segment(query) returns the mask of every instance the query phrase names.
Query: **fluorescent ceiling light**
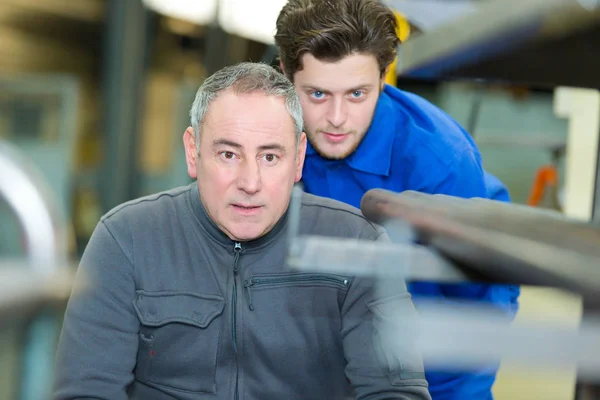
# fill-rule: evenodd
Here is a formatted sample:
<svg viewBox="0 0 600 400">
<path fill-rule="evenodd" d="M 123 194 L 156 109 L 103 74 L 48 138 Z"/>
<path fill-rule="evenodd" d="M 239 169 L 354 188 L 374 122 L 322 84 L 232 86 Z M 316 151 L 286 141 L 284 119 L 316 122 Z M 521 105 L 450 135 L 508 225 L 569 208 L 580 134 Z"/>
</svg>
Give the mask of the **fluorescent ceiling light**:
<svg viewBox="0 0 600 400">
<path fill-rule="evenodd" d="M 217 0 L 143 0 L 144 5 L 149 8 L 160 14 L 175 18 L 181 19 L 187 21 L 202 25 L 211 24 L 216 18 Z"/>
<path fill-rule="evenodd" d="M 219 6 L 218 22 L 225 32 L 268 44 L 274 44 L 275 25 L 278 14 L 288 0 L 143 0 L 145 6 L 161 14 L 202 25 L 210 24 L 216 20 L 217 2 Z M 471 0 L 442 1 L 438 0 L 384 0 L 385 4 L 405 15 L 413 24 L 424 30 L 429 30 L 453 21 L 474 11 L 477 5 Z"/>
<path fill-rule="evenodd" d="M 276 19 L 287 0 L 220 0 L 219 7 L 219 15 L 218 20 L 220 25 L 226 32 L 263 43 L 270 44 L 274 43 L 274 36 L 276 29 Z"/>
</svg>

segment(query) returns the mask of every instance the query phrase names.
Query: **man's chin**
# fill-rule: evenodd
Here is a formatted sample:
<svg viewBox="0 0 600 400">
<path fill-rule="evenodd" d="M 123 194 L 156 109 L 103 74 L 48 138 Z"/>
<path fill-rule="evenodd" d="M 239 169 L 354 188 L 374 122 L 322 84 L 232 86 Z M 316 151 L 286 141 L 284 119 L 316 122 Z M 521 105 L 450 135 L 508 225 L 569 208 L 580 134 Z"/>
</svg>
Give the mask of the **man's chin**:
<svg viewBox="0 0 600 400">
<path fill-rule="evenodd" d="M 347 146 L 342 147 L 340 146 L 332 147 L 334 146 L 327 146 L 313 145 L 313 147 L 318 154 L 322 157 L 329 160 L 341 160 L 346 158 L 353 153 L 356 148 L 356 146 L 351 147 Z"/>
<path fill-rule="evenodd" d="M 258 239 L 266 234 L 266 228 L 254 226 L 246 226 L 242 227 L 238 227 L 230 230 L 230 239 L 241 242 L 252 241 Z M 252 225 L 250 224 L 243 224 L 246 225 Z"/>
<path fill-rule="evenodd" d="M 313 134 L 306 136 L 312 147 L 322 158 L 330 160 L 341 160 L 346 158 L 352 154 L 357 148 L 361 140 L 357 140 L 354 133 L 352 137 L 348 137 L 346 142 L 337 144 L 328 143 L 323 137 L 314 137 Z"/>
</svg>

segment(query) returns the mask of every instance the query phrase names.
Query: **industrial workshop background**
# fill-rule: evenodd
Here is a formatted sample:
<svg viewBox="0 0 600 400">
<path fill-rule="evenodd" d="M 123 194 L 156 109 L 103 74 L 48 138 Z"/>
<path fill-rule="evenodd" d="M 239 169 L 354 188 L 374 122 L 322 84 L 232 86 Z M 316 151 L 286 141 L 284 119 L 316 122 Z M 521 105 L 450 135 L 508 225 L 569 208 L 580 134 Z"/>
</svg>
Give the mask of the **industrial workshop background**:
<svg viewBox="0 0 600 400">
<path fill-rule="evenodd" d="M 278 64 L 272 38 L 275 18 L 285 0 L 145 0 L 0 0 L 0 143 L 6 142 L 19 152 L 24 169 L 37 168 L 66 223 L 68 259 L 76 264 L 100 216 L 123 201 L 188 183 L 181 136 L 188 124 L 188 109 L 202 78 L 226 65 L 248 60 Z M 472 134 L 481 151 L 486 169 L 507 184 L 514 203 L 554 209 L 584 221 L 592 220 L 596 186 L 600 108 L 600 61 L 598 1 L 579 2 L 594 13 L 595 23 L 588 37 L 575 36 L 579 20 L 569 23 L 569 14 L 552 18 L 553 45 L 544 47 L 545 36 L 536 37 L 528 46 L 488 62 L 485 48 L 479 58 L 459 52 L 487 28 L 513 41 L 525 32 L 512 22 L 536 15 L 545 18 L 561 1 L 452 0 L 399 0 L 386 2 L 397 10 L 406 44 L 402 44 L 396 71 L 388 77 L 388 82 L 421 95 L 448 112 Z M 503 361 L 494 391 L 497 400 L 573 400 L 576 377 L 575 368 L 528 369 Z M 8 399 L 21 382 L 22 372 L 31 386 L 51 373 L 34 362 L 48 355 L 20 337 L 21 328 L 5 322 L 18 316 L 5 313 L 0 320 L 0 399 Z M 520 298 L 521 306 L 515 324 L 533 320 L 555 320 L 570 326 L 578 325 L 583 309 L 579 297 L 556 289 L 525 287 Z M 0 259 L 12 260 L 25 256 L 23 225 L 0 192 Z M 469 25 L 463 22 L 478 12 L 477 24 Z M 453 59 L 452 68 L 441 68 L 442 61 Z M 564 5 L 578 2 L 563 0 Z"/>
</svg>

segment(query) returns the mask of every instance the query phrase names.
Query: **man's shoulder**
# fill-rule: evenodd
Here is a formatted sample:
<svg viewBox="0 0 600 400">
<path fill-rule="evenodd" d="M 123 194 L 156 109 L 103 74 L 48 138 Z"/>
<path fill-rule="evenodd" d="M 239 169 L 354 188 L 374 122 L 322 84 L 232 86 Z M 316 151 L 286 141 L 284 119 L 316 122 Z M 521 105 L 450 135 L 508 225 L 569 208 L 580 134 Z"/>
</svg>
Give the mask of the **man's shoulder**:
<svg viewBox="0 0 600 400">
<path fill-rule="evenodd" d="M 301 228 L 305 233 L 315 235 L 328 235 L 342 237 L 356 237 L 368 239 L 375 239 L 384 232 L 383 228 L 365 218 L 360 210 L 345 203 L 336 200 L 307 193 L 303 193 L 302 200 L 302 213 Z"/>
<path fill-rule="evenodd" d="M 395 132 L 395 139 L 393 147 L 395 153 L 404 153 L 413 160 L 423 159 L 430 163 L 435 160 L 440 164 L 447 167 L 466 154 L 478 154 L 479 150 L 470 136 L 458 122 L 448 114 L 432 103 L 419 95 L 401 90 L 394 87 L 386 87 L 384 94 L 393 105 L 392 108 L 397 115 L 398 126 Z M 393 159 L 399 159 L 396 155 Z"/>
<path fill-rule="evenodd" d="M 302 206 L 309 209 L 309 210 L 313 208 L 317 210 L 321 209 L 325 212 L 344 216 L 351 219 L 362 219 L 366 220 L 359 209 L 340 201 L 333 199 L 304 192 L 302 196 Z"/>
<path fill-rule="evenodd" d="M 171 204 L 185 201 L 185 196 L 191 189 L 191 185 L 187 185 L 141 197 L 123 203 L 113 208 L 101 217 L 101 222 L 105 223 L 109 221 L 121 220 L 140 219 L 149 221 L 166 212 L 170 209 Z"/>
</svg>

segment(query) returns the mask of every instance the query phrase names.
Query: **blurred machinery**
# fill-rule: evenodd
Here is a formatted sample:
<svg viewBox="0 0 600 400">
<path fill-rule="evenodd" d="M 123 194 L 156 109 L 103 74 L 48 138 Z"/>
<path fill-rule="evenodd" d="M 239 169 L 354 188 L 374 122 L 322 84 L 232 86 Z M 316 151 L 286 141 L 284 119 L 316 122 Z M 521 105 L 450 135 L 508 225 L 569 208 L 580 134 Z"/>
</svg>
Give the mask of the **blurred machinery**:
<svg viewBox="0 0 600 400">
<path fill-rule="evenodd" d="M 76 79 L 64 74 L 32 74 L 22 73 L 18 75 L 0 74 L 0 137 L 14 146 L 20 153 L 27 154 L 31 163 L 42 173 L 44 179 L 51 188 L 56 199 L 58 210 L 66 221 L 71 221 L 70 195 L 73 183 L 75 152 L 76 147 L 79 85 Z"/>
<path fill-rule="evenodd" d="M 597 0 L 530 0 L 526 2 L 515 0 L 481 2 L 476 9 L 472 6 L 460 17 L 417 36 L 403 44 L 399 49 L 397 72 L 402 76 L 436 79 L 483 79 L 490 81 L 551 87 L 566 86 L 600 88 L 600 78 L 596 72 L 600 69 L 600 58 L 590 56 L 596 54 L 600 44 L 600 10 Z M 400 9 L 411 0 L 390 0 L 392 8 Z"/>
<path fill-rule="evenodd" d="M 597 344 L 600 340 L 600 269 L 600 230 L 595 226 L 568 218 L 558 212 L 484 199 L 463 199 L 440 195 L 430 195 L 414 192 L 394 193 L 378 189 L 366 192 L 360 208 L 368 219 L 385 226 L 392 240 L 391 244 L 295 235 L 301 222 L 298 218 L 300 190 L 295 187 L 296 193 L 289 218 L 292 229 L 288 264 L 297 269 L 340 274 L 371 276 L 382 282 L 398 279 L 410 281 L 434 281 L 446 283 L 492 282 L 560 288 L 581 295 L 588 312 L 580 327 L 571 329 L 555 324 L 531 323 L 527 326 L 512 326 L 492 308 L 469 302 L 443 307 L 439 304 L 419 305 L 420 320 L 408 320 L 400 312 L 387 328 L 398 341 L 411 340 L 429 364 L 447 368 L 472 368 L 496 363 L 502 358 L 533 367 L 559 370 L 569 366 L 577 366 L 581 383 L 578 388 L 578 400 L 591 400 L 600 397 L 600 361 Z"/>
<path fill-rule="evenodd" d="M 594 385 L 600 382 L 598 347 L 600 329 L 596 319 L 600 286 L 598 270 L 600 236 L 596 227 L 552 212 L 480 200 L 464 200 L 414 193 L 394 194 L 374 190 L 365 196 L 362 209 L 367 217 L 386 226 L 394 243 L 387 245 L 296 236 L 293 228 L 289 260 L 294 267 L 344 273 L 373 275 L 383 280 L 395 277 L 446 282 L 491 281 L 558 287 L 584 296 L 587 310 L 581 329 L 568 331 L 556 326 L 533 325 L 524 330 L 512 326 L 479 308 L 469 311 L 431 309 L 415 325 L 419 330 L 419 345 L 427 359 L 439 362 L 450 359 L 466 367 L 505 356 L 532 365 L 578 365 L 582 384 L 578 389 L 578 400 L 600 398 Z M 199 81 L 171 83 L 188 72 L 195 57 L 162 51 L 177 41 L 193 43 L 204 50 L 203 65 L 209 73 L 227 62 L 249 55 L 249 49 L 235 55 L 236 34 L 257 42 L 264 61 L 273 63 L 277 50 L 271 45 L 274 18 L 284 1 L 250 0 L 162 1 L 89 0 L 58 7 L 50 13 L 93 22 L 95 33 L 106 21 L 105 63 L 86 79 L 95 83 L 103 79 L 105 147 L 104 178 L 95 189 L 104 210 L 141 193 L 139 164 L 153 164 L 143 158 L 151 154 L 163 154 L 166 126 L 161 111 L 169 107 L 177 109 L 173 130 L 182 133 L 187 123 L 187 109 Z M 398 77 L 428 80 L 480 80 L 554 88 L 561 85 L 600 89 L 600 2 L 592 0 L 492 0 L 486 1 L 382 0 L 396 9 L 402 43 L 397 60 L 386 79 L 393 85 Z M 58 134 L 37 142 L 19 134 L 17 150 L 0 141 L 0 195 L 19 219 L 12 238 L 27 250 L 26 259 L 1 260 L 0 310 L 2 343 L 20 349 L 16 358 L 4 351 L 0 379 L 0 398 L 43 399 L 48 387 L 59 312 L 67 297 L 71 281 L 67 264 L 69 228 L 51 203 L 46 187 L 51 185 L 68 220 L 68 200 L 77 84 L 68 78 L 38 81 L 27 75 L 16 85 L 0 84 L 0 103 L 11 92 L 25 90 L 27 96 L 42 88 L 59 96 L 46 104 L 58 110 L 59 118 L 44 120 L 57 126 Z M 165 15 L 207 26 L 200 40 L 189 34 L 157 38 L 158 46 L 171 70 L 151 71 L 147 92 L 143 81 L 153 55 L 150 36 L 157 21 L 142 8 L 142 3 Z M 183 166 L 174 164 L 160 173 L 147 174 L 144 190 L 155 191 L 186 178 Z M 72 52 L 77 60 L 87 53 L 63 46 L 58 53 L 44 41 L 33 49 L 57 54 L 54 62 L 61 66 Z M 96 56 L 100 41 L 92 34 L 88 40 L 74 40 Z M 164 102 L 146 103 L 152 111 L 143 116 L 138 106 L 155 91 Z M 89 221 L 80 223 L 90 232 L 98 216 L 92 212 Z M 135 136 L 141 127 L 154 135 L 149 139 Z M 549 143 L 546 147 L 565 152 L 565 143 Z M 43 179 L 31 167 L 32 161 L 47 173 Z M 87 71 L 97 61 L 92 57 L 80 66 Z M 543 183 L 554 183 L 551 171 L 539 179 Z M 22 117 L 11 120 L 27 125 L 36 119 Z M 531 204 L 540 204 L 539 191 L 532 193 Z M 298 226 L 297 214 L 290 212 L 290 225 Z M 26 117 L 32 108 L 14 109 Z M 30 127 L 20 125 L 19 132 L 35 132 Z M 6 60 L 16 60 L 14 55 L 2 53 Z M 566 152 L 573 151 L 572 143 L 567 144 Z M 169 165 L 160 158 L 155 164 Z M 497 344 L 490 349 L 488 338 Z M 18 152 L 29 154 L 25 160 Z"/>
<path fill-rule="evenodd" d="M 2 367 L 0 371 L 0 397 L 4 399 L 36 400 L 48 398 L 54 362 L 54 350 L 59 332 L 62 312 L 71 291 L 72 271 L 67 266 L 67 249 L 68 235 L 67 226 L 47 183 L 32 162 L 14 147 L 0 140 L 0 199 L 4 200 L 17 217 L 26 251 L 26 259 L 12 258 L 0 260 L 0 339 Z"/>
</svg>

